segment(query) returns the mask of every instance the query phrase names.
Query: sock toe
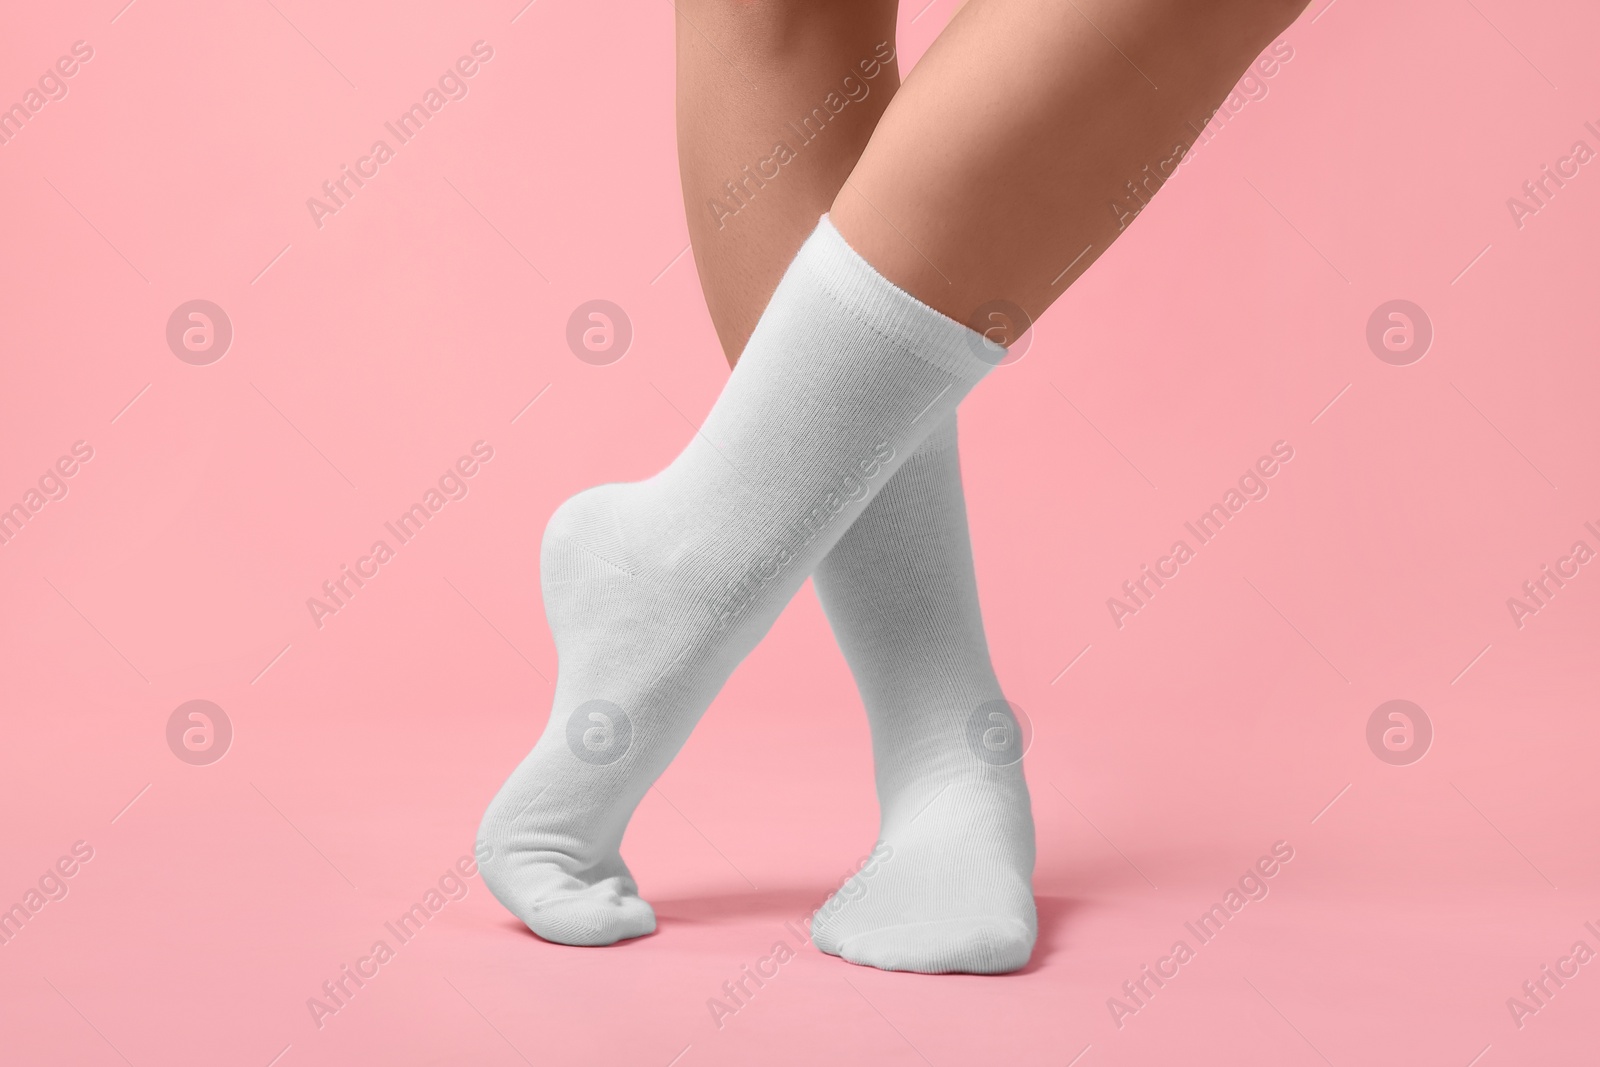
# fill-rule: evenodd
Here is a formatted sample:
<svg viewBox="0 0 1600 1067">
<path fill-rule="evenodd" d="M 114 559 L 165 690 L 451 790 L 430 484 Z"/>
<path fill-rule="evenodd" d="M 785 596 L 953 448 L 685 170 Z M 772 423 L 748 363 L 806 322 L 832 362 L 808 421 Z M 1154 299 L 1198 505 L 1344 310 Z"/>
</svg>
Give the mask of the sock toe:
<svg viewBox="0 0 1600 1067">
<path fill-rule="evenodd" d="M 619 893 L 614 886 L 601 883 L 574 894 L 543 902 L 529 908 L 523 918 L 531 930 L 546 941 L 575 946 L 603 946 L 653 933 L 656 927 L 654 911 L 646 901 L 636 895 Z"/>
<path fill-rule="evenodd" d="M 849 937 L 830 951 L 849 962 L 880 969 L 926 973 L 1004 974 L 1023 968 L 1030 958 L 1035 939 L 1034 930 L 1021 920 L 1003 917 L 978 917 L 909 923 L 867 931 Z"/>
</svg>

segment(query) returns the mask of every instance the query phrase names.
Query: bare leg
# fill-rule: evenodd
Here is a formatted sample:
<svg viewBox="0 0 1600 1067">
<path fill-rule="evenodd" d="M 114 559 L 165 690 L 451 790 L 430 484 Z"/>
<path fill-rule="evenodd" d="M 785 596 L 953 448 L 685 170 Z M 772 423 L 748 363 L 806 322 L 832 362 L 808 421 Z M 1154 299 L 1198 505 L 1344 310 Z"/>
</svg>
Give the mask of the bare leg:
<svg viewBox="0 0 1600 1067">
<path fill-rule="evenodd" d="M 681 179 L 692 244 L 707 303 L 730 364 L 736 361 L 785 269 L 849 175 L 900 81 L 894 56 L 895 0 L 791 0 L 753 5 L 742 0 L 677 0 L 677 121 Z"/>
<path fill-rule="evenodd" d="M 1036 319 L 1121 231 L 1117 206 L 1137 207 L 1129 182 L 1147 199 L 1252 59 L 1300 13 L 1302 0 L 968 0 L 911 74 L 831 209 L 831 219 L 854 248 L 893 282 L 958 321 L 971 324 L 974 312 L 989 301 L 1008 300 Z"/>
</svg>

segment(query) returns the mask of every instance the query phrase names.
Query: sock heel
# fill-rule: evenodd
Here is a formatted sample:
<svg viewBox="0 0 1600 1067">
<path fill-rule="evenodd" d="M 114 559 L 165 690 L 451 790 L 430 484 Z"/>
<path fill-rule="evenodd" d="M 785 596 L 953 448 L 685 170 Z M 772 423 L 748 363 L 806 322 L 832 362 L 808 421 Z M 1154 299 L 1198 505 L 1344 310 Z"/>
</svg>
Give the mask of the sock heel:
<svg viewBox="0 0 1600 1067">
<path fill-rule="evenodd" d="M 634 570 L 630 566 L 611 491 L 625 488 L 617 485 L 603 485 L 578 493 L 558 507 L 547 524 L 541 543 L 540 568 L 542 585 L 620 576 L 634 577 Z"/>
</svg>

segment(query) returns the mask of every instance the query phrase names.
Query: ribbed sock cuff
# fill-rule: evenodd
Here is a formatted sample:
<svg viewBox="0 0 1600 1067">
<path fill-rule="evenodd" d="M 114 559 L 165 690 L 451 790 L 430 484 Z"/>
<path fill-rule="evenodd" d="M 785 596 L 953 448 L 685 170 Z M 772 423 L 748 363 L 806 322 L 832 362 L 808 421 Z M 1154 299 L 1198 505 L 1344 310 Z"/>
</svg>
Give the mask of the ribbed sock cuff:
<svg viewBox="0 0 1600 1067">
<path fill-rule="evenodd" d="M 892 283 L 849 246 L 825 213 L 797 256 L 791 269 L 804 271 L 855 320 L 897 348 L 928 363 L 972 387 L 994 369 L 993 345 L 977 332 L 939 312 Z"/>
</svg>

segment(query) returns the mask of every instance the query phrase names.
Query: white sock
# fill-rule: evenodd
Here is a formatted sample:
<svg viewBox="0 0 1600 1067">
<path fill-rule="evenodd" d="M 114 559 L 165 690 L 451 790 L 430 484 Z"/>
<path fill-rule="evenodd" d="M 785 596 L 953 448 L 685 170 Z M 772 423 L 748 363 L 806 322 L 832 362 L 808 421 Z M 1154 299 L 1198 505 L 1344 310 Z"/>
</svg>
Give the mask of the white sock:
<svg viewBox="0 0 1600 1067">
<path fill-rule="evenodd" d="M 490 803 L 478 835 L 493 853 L 481 866 L 486 886 L 539 936 L 566 944 L 607 944 L 653 931 L 654 918 L 617 851 L 628 820 L 737 664 L 759 641 L 800 585 L 906 459 L 992 366 L 974 350 L 978 335 L 896 288 L 853 251 L 824 216 L 787 271 L 702 429 L 664 471 L 640 483 L 602 485 L 579 494 L 558 508 L 545 531 L 540 560 L 542 593 L 560 662 L 552 710 L 542 737 Z"/>
<path fill-rule="evenodd" d="M 993 672 L 980 614 L 960 473 L 955 417 L 953 413 L 901 468 L 815 572 L 814 585 L 864 698 L 872 733 L 882 823 L 874 860 L 819 909 L 810 933 L 818 948 L 856 963 L 888 969 L 927 972 L 1005 973 L 1026 965 L 1035 942 L 1037 925 L 1031 883 L 1035 854 L 1034 831 L 1016 724 Z"/>
</svg>

